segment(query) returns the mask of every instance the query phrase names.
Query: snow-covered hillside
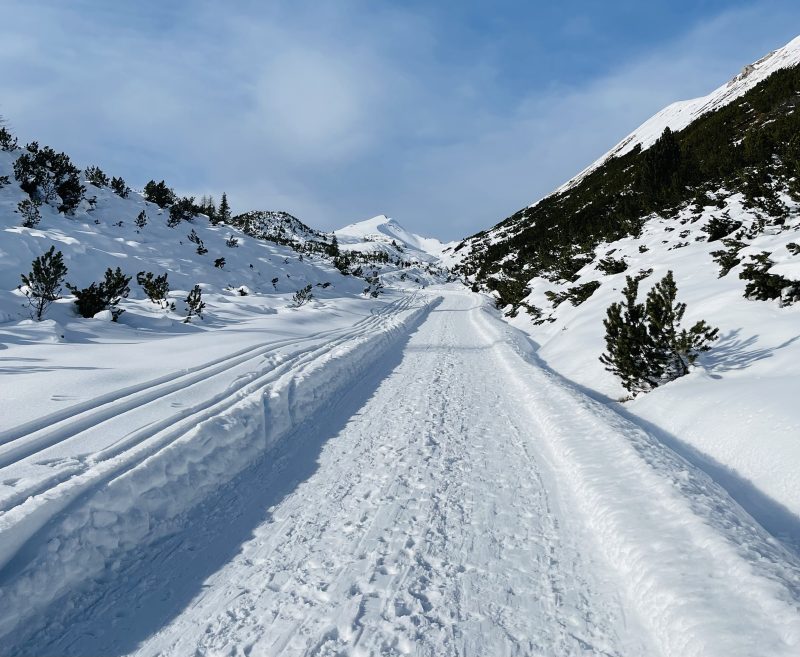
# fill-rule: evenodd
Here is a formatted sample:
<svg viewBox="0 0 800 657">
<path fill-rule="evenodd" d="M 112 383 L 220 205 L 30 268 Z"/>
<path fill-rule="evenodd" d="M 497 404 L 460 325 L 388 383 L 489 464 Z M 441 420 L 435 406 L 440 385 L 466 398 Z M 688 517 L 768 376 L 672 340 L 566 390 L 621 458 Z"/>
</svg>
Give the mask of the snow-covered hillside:
<svg viewBox="0 0 800 657">
<path fill-rule="evenodd" d="M 360 378 L 420 321 L 435 299 L 415 292 L 447 277 L 434 260 L 406 262 L 363 254 L 349 266 L 347 249 L 335 249 L 331 235 L 313 229 L 284 212 L 253 212 L 214 223 L 201 213 L 172 220 L 169 207 L 162 208 L 131 189 L 124 195 L 80 177 L 85 196 L 71 212 L 59 212 L 57 196 L 41 203 L 30 227 L 24 227 L 19 207 L 30 200 L 16 180 L 14 164 L 26 150 L 11 146 L 0 152 L 0 342 L 3 409 L 0 436 L 0 637 L 14 630 L 68 591 L 76 591 L 132 550 L 169 534 L 182 516 L 290 436 L 304 417 L 318 413 Z M 62 256 L 67 272 L 59 295 L 37 322 L 20 279 L 32 269 L 32 262 L 51 248 Z M 91 317 L 81 317 L 67 283 L 82 291 L 116 268 L 129 278 L 130 294 Z M 136 279 L 140 272 L 166 277 L 169 289 L 162 301 L 153 302 Z M 188 295 L 197 285 L 205 307 L 189 317 Z"/>
<path fill-rule="evenodd" d="M 234 217 L 230 224 L 212 225 L 204 215 L 170 228 L 167 221 L 170 213 L 133 191 L 123 199 L 108 187 L 98 188 L 84 180 L 86 198 L 71 215 L 60 214 L 52 204 L 41 205 L 41 220 L 34 228 L 23 228 L 16 205 L 28 197 L 15 182 L 12 165 L 22 149 L 11 152 L 0 151 L 0 173 L 12 181 L 0 189 L 0 220 L 3 232 L 0 250 L 0 322 L 16 324 L 14 330 L 64 335 L 67 342 L 73 329 L 81 332 L 95 325 L 80 320 L 68 292 L 48 311 L 45 323 L 30 322 L 30 309 L 20 287 L 20 276 L 29 272 L 33 260 L 53 245 L 63 254 L 68 270 L 66 281 L 81 288 L 101 279 L 106 268 L 119 268 L 132 278 L 130 295 L 120 302 L 120 325 L 143 330 L 169 327 L 179 332 L 195 329 L 179 326 L 186 315 L 183 300 L 195 284 L 200 285 L 207 306 L 204 320 L 195 320 L 196 331 L 268 312 L 285 311 L 295 292 L 311 284 L 316 302 L 362 294 L 365 284 L 363 277 L 345 275 L 334 266 L 330 256 L 312 248 L 309 253 L 301 249 L 309 243 L 326 246 L 331 236 L 310 228 L 287 213 L 253 212 Z M 135 279 L 139 271 L 167 274 L 175 310 L 165 310 L 149 301 Z M 406 273 L 407 286 L 419 286 L 440 279 L 429 266 L 398 267 L 395 261 L 370 263 L 379 276 L 391 276 L 400 268 Z M 139 227 L 135 221 L 143 211 L 145 224 Z"/>
<path fill-rule="evenodd" d="M 611 303 L 621 301 L 626 276 L 646 275 L 640 283 L 640 298 L 670 270 L 674 272 L 679 300 L 687 303 L 685 327 L 703 318 L 720 330 L 720 337 L 710 352 L 701 356 L 697 367 L 688 375 L 624 404 L 625 410 L 657 426 L 668 443 L 694 458 L 715 464 L 731 484 L 729 490 L 745 507 L 758 504 L 762 494 L 800 517 L 800 415 L 795 400 L 800 390 L 800 305 L 781 307 L 780 300 L 762 301 L 745 299 L 739 275 L 752 256 L 767 251 L 776 265 L 769 271 L 800 280 L 800 257 L 786 247 L 800 241 L 800 205 L 785 197 L 791 219 L 758 232 L 758 214 L 745 208 L 740 194 L 726 200 L 724 207 L 687 208 L 674 218 L 657 217 L 649 221 L 640 235 L 597 246 L 595 260 L 581 269 L 571 283 L 557 283 L 538 277 L 530 281 L 531 292 L 524 302 L 544 311 L 538 320 L 522 309 L 510 322 L 528 332 L 539 347 L 539 355 L 556 371 L 611 401 L 628 396 L 617 378 L 605 369 L 598 357 L 605 351 L 603 320 Z M 709 242 L 705 229 L 712 219 L 725 216 L 742 224 L 741 231 L 755 230 L 758 234 L 737 253 L 742 262 L 720 278 L 720 266 L 710 254 L 726 248 L 719 239 Z M 600 284 L 587 300 L 576 306 L 567 298 L 554 308 L 547 294 L 558 294 L 588 284 Z M 624 262 L 625 272 L 610 274 L 601 272 L 599 262 L 607 256 Z M 789 530 L 776 512 L 775 527 L 778 532 Z M 790 540 L 800 546 L 800 532 L 793 528 Z"/>
<path fill-rule="evenodd" d="M 668 106 L 554 194 L 517 213 L 494 227 L 464 241 L 455 253 L 468 280 L 500 299 L 510 322 L 527 332 L 539 347 L 539 355 L 551 367 L 628 416 L 638 418 L 689 460 L 704 465 L 736 500 L 794 546 L 800 545 L 800 529 L 793 518 L 800 517 L 800 414 L 794 401 L 800 389 L 800 348 L 796 291 L 800 289 L 800 173 L 794 165 L 800 44 L 800 37 L 760 60 L 704 98 Z M 640 277 L 639 300 L 670 271 L 674 271 L 679 300 L 688 303 L 684 327 L 702 319 L 719 329 L 719 338 L 688 375 L 618 405 L 617 400 L 629 397 L 618 378 L 606 370 L 598 357 L 606 350 L 604 320 L 610 304 L 622 301 L 626 276 Z M 705 178 L 692 177 L 666 192 L 644 185 L 648 167 L 658 160 L 652 147 L 666 127 L 684 132 L 664 138 L 684 160 L 699 171 L 723 145 L 731 162 L 742 154 L 738 168 L 716 169 Z M 746 285 L 770 284 L 776 289 L 759 298 L 758 291 L 745 298 Z M 659 181 L 669 190 L 671 173 Z M 768 254 L 762 267 L 755 258 Z"/>
</svg>

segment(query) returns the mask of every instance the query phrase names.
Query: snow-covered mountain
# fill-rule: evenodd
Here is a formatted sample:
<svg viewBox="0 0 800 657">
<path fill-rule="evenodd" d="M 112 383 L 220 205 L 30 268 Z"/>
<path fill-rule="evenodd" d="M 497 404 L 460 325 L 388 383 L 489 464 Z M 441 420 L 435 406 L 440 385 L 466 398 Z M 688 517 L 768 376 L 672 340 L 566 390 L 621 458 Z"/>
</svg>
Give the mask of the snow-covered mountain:
<svg viewBox="0 0 800 657">
<path fill-rule="evenodd" d="M 443 251 L 451 245 L 443 243 L 434 238 L 421 237 L 405 229 L 396 221 L 382 214 L 372 218 L 351 224 L 334 231 L 341 248 L 362 252 L 384 252 L 394 257 L 411 261 L 431 263 L 437 263 Z"/>
<path fill-rule="evenodd" d="M 629 152 L 638 145 L 645 150 L 653 144 L 668 126 L 672 131 L 682 130 L 704 114 L 718 110 L 741 96 L 779 70 L 800 65 L 800 35 L 786 45 L 766 55 L 754 63 L 746 65 L 741 71 L 727 82 L 707 95 L 693 99 L 675 102 L 658 112 L 576 176 L 557 189 L 556 193 L 564 191 L 577 184 L 588 174 L 601 166 L 611 158 L 620 156 Z"/>
</svg>

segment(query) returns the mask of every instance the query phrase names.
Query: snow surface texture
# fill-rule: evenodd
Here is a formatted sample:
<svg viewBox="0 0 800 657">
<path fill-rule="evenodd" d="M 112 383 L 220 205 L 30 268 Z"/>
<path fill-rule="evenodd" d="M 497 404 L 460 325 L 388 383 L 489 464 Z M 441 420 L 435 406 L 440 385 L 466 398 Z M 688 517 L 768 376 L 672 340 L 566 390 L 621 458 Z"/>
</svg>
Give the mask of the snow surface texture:
<svg viewBox="0 0 800 657">
<path fill-rule="evenodd" d="M 671 104 L 649 119 L 621 141 L 613 148 L 572 179 L 557 189 L 554 193 L 562 192 L 579 183 L 585 176 L 611 158 L 625 154 L 640 144 L 643 150 L 651 146 L 661 135 L 667 126 L 674 131 L 682 130 L 703 114 L 719 109 L 744 94 L 778 70 L 795 66 L 800 64 L 800 35 L 782 48 L 775 50 L 756 62 L 745 67 L 739 74 L 707 96 Z"/>
<path fill-rule="evenodd" d="M 274 654 L 297 655 L 379 654 L 738 655 L 796 655 L 800 646 L 800 563 L 746 514 L 713 480 L 648 433 L 541 366 L 524 336 L 501 320 L 477 294 L 440 288 L 441 303 L 432 312 L 410 311 L 422 322 L 407 340 L 396 340 L 334 404 L 308 410 L 298 431 L 176 523 L 162 540 L 131 546 L 129 555 L 101 568 L 44 613 L 4 639 L 13 654 Z M 29 559 L 45 565 L 67 540 L 56 536 L 75 531 L 99 552 L 110 549 L 107 538 L 118 517 L 95 516 L 92 532 L 69 518 L 89 519 L 91 501 L 80 502 Z M 216 423 L 208 442 L 227 441 Z M 218 459 L 211 454 L 195 463 L 211 467 Z M 247 425 L 248 409 L 241 408 L 240 422 Z M 264 411 L 252 407 L 255 425 Z M 135 469 L 119 479 L 135 480 Z"/>
</svg>

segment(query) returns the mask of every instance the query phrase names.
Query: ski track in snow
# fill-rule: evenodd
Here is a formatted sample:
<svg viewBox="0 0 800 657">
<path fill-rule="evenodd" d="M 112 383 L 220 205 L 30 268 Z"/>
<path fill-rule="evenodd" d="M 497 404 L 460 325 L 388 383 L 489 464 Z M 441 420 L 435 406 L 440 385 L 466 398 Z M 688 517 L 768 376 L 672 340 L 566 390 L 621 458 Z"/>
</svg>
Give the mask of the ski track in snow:
<svg viewBox="0 0 800 657">
<path fill-rule="evenodd" d="M 443 299 L 405 343 L 388 352 L 346 394 L 299 426 L 295 433 L 188 514 L 174 533 L 134 550 L 91 585 L 68 594 L 11 639 L 15 654 L 260 655 L 797 655 L 800 651 L 800 565 L 797 558 L 756 524 L 712 480 L 637 427 L 541 367 L 522 336 L 495 317 L 478 295 L 443 289 Z M 158 386 L 178 384 L 179 378 L 126 394 L 132 413 Z M 41 426 L 41 445 L 71 437 Z"/>
</svg>

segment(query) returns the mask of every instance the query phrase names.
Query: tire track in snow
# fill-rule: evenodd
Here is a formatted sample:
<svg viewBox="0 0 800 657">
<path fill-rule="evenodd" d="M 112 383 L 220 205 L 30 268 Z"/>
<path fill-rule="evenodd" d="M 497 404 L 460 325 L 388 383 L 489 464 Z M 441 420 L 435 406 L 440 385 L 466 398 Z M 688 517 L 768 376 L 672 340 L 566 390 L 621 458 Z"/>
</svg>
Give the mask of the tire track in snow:
<svg viewBox="0 0 800 657">
<path fill-rule="evenodd" d="M 403 297 L 375 314 L 358 321 L 352 326 L 274 342 L 267 345 L 259 345 L 244 349 L 200 365 L 144 383 L 114 391 L 88 402 L 82 403 L 17 427 L 0 432 L 0 469 L 73 438 L 88 430 L 97 428 L 109 421 L 143 409 L 148 403 L 161 401 L 171 394 L 184 392 L 187 388 L 263 358 L 288 346 L 329 339 L 361 329 L 375 326 L 384 317 L 408 307 L 412 301 L 412 297 Z M 306 350 L 302 349 L 290 353 L 290 357 Z"/>
</svg>

